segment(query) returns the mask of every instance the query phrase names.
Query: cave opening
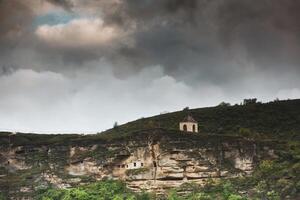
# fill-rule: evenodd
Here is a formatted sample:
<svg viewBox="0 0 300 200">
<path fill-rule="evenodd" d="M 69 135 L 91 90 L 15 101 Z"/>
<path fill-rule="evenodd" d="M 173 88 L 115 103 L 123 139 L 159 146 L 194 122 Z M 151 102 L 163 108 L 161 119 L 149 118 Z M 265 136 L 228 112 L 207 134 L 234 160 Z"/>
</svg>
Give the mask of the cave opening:
<svg viewBox="0 0 300 200">
<path fill-rule="evenodd" d="M 156 161 L 153 161 L 153 165 L 156 169 L 157 165 Z"/>
</svg>

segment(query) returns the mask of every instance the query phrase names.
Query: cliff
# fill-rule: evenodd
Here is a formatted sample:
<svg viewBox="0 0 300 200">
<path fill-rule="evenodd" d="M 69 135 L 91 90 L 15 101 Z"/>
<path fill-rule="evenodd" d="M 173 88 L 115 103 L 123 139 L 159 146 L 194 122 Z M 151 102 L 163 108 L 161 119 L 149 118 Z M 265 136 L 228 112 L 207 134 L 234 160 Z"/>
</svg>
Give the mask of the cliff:
<svg viewBox="0 0 300 200">
<path fill-rule="evenodd" d="M 275 159 L 277 150 L 282 144 L 274 141 L 262 142 L 255 141 L 235 136 L 224 136 L 200 134 L 190 134 L 182 132 L 162 129 L 149 129 L 136 132 L 126 137 L 109 139 L 97 135 L 89 136 L 74 135 L 63 138 L 63 136 L 46 136 L 47 140 L 38 143 L 33 141 L 22 144 L 24 138 L 30 139 L 33 135 L 20 134 L 14 135 L 2 134 L 1 143 L 9 142 L 0 148 L 0 191 L 11 198 L 31 198 L 38 190 L 52 186 L 60 188 L 66 188 L 104 179 L 120 179 L 125 181 L 131 189 L 139 191 L 143 190 L 161 193 L 173 187 L 177 187 L 186 182 L 194 182 L 202 184 L 212 179 L 216 179 L 250 175 L 259 161 L 266 159 Z"/>
<path fill-rule="evenodd" d="M 281 195 L 281 199 L 298 199 L 300 191 L 300 100 L 288 100 L 286 101 L 277 101 L 264 104 L 258 103 L 253 103 L 245 105 L 221 106 L 180 111 L 137 120 L 94 135 L 65 134 L 53 135 L 0 132 L 0 194 L 8 199 L 32 199 L 40 191 L 49 188 L 68 188 L 91 183 L 98 180 L 112 179 L 125 181 L 128 187 L 135 191 L 143 190 L 161 194 L 172 188 L 176 188 L 187 183 L 198 183 L 204 186 L 207 182 L 233 179 L 237 177 L 250 177 L 249 181 L 245 178 L 236 189 L 249 197 L 252 190 L 265 200 L 269 194 Z M 191 114 L 199 123 L 200 132 L 192 134 L 178 131 L 178 124 L 187 114 Z M 183 192 L 188 192 L 189 188 L 185 188 Z"/>
</svg>

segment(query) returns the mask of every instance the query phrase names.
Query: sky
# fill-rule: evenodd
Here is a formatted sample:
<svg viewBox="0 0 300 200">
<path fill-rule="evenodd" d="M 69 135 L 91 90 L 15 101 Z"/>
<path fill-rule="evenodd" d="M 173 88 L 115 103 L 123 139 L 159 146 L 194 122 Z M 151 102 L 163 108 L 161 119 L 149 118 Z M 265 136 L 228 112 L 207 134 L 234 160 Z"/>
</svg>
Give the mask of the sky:
<svg viewBox="0 0 300 200">
<path fill-rule="evenodd" d="M 111 128 L 116 121 L 120 124 L 144 117 L 180 110 L 186 107 L 194 108 L 218 105 L 222 100 L 232 104 L 239 103 L 246 98 L 256 98 L 260 101 L 267 102 L 276 99 L 291 99 L 300 98 L 300 1 L 292 0 L 159 0 L 0 0 L 0 94 L 0 130 L 46 133 L 89 133 L 98 132 Z"/>
</svg>

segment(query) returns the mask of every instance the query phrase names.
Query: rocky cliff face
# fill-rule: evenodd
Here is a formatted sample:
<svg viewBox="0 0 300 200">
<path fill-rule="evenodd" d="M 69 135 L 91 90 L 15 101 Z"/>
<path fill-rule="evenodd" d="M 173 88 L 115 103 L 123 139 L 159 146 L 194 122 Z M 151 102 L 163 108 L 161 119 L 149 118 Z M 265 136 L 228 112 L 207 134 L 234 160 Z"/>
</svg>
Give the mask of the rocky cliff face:
<svg viewBox="0 0 300 200">
<path fill-rule="evenodd" d="M 83 137 L 79 140 L 60 143 L 18 145 L 13 143 L 7 146 L 3 145 L 0 149 L 0 191 L 9 197 L 18 199 L 25 198 L 31 198 L 37 190 L 51 186 L 64 188 L 87 183 L 94 180 L 111 179 L 121 179 L 127 182 L 128 186 L 134 190 L 146 190 L 161 193 L 168 189 L 179 186 L 184 183 L 192 181 L 201 184 L 211 179 L 217 179 L 238 176 L 246 176 L 251 174 L 257 163 L 262 159 L 271 159 L 276 157 L 276 152 L 271 144 L 251 141 L 237 137 L 205 135 L 198 134 L 194 135 L 157 129 L 138 132 L 127 137 L 109 140 L 105 140 L 94 137 Z"/>
</svg>

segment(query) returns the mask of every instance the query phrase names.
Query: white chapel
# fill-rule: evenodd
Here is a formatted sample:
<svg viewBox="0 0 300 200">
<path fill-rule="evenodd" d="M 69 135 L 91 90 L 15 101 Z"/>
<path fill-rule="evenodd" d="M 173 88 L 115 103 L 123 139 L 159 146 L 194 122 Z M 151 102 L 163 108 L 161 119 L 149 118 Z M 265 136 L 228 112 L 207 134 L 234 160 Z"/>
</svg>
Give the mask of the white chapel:
<svg viewBox="0 0 300 200">
<path fill-rule="evenodd" d="M 179 129 L 182 131 L 189 132 L 193 132 L 197 133 L 198 131 L 198 122 L 190 115 L 186 116 L 179 124 Z"/>
</svg>

